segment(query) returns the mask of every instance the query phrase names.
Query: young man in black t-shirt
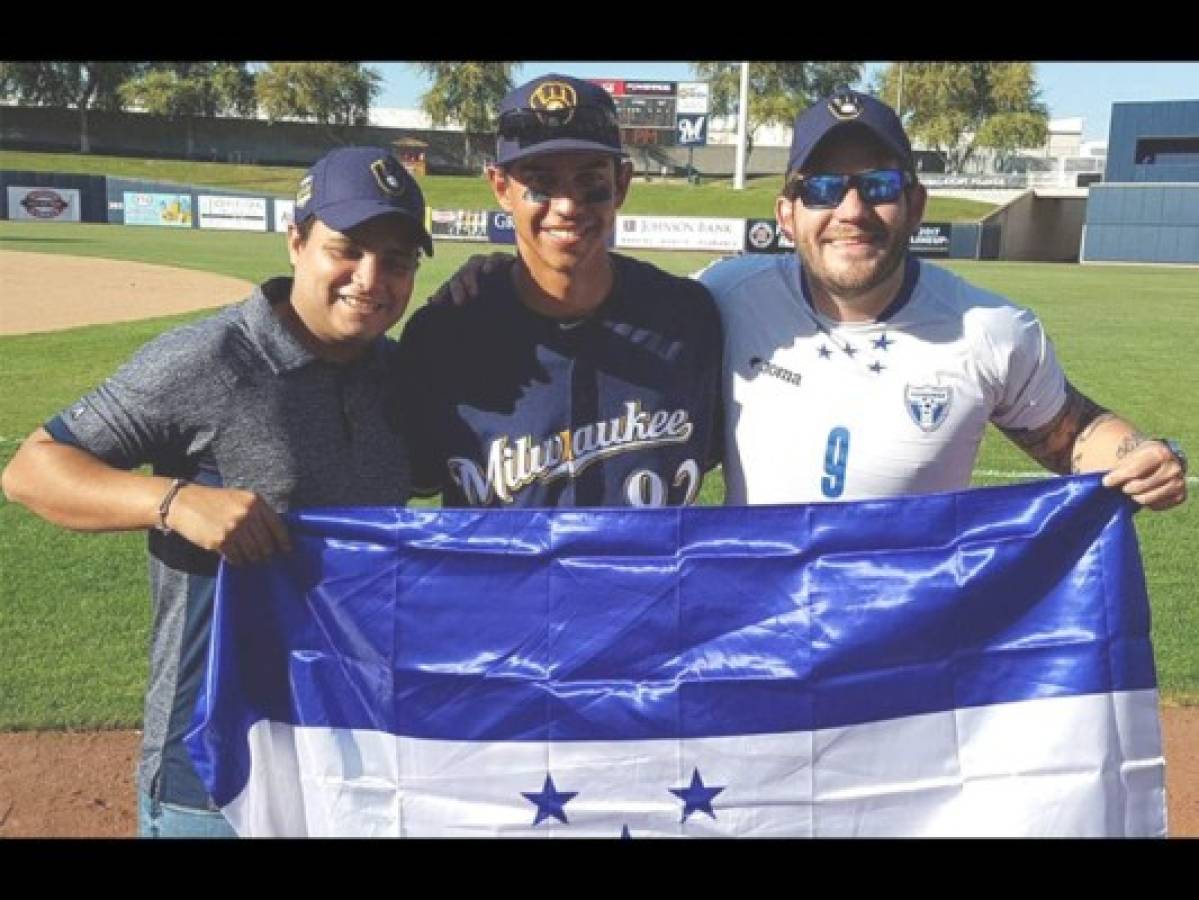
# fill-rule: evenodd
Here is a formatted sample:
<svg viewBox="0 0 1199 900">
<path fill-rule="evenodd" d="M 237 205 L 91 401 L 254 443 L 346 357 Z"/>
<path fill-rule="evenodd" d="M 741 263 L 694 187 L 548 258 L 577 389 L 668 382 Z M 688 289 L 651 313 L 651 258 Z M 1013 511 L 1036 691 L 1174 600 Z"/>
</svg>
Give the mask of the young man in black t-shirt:
<svg viewBox="0 0 1199 900">
<path fill-rule="evenodd" d="M 408 323 L 401 341 L 399 395 L 405 404 L 416 494 L 442 493 L 446 506 L 658 506 L 694 503 L 705 472 L 720 460 L 719 386 L 722 341 L 718 316 L 709 294 L 701 285 L 607 250 L 617 214 L 630 186 L 633 168 L 622 152 L 614 104 L 602 87 L 568 77 L 550 74 L 514 89 L 502 102 L 496 162 L 486 173 L 498 202 L 513 217 L 518 255 L 515 264 L 483 278 L 477 297 L 462 307 L 442 303 L 424 308 Z"/>
</svg>

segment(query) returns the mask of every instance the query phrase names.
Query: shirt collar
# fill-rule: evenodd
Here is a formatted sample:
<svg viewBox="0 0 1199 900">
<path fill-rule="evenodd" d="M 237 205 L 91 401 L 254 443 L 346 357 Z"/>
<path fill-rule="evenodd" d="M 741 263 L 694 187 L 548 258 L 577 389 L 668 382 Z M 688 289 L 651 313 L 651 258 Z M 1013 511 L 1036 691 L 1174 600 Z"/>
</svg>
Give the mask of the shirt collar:
<svg viewBox="0 0 1199 900">
<path fill-rule="evenodd" d="M 296 370 L 313 363 L 318 363 L 322 360 L 298 339 L 275 308 L 280 304 L 289 302 L 293 280 L 289 277 L 278 277 L 267 280 L 257 287 L 245 305 L 244 318 L 251 338 L 261 351 L 275 373 L 280 374 Z M 360 365 L 383 366 L 387 364 L 386 346 L 389 340 L 382 335 L 364 356 L 351 365 L 337 367 L 345 369 Z"/>
<path fill-rule="evenodd" d="M 919 277 L 920 263 L 910 252 L 905 258 L 904 278 L 896 295 L 884 310 L 873 320 L 876 322 L 885 322 L 891 319 L 910 301 Z M 804 275 L 802 265 L 799 264 L 797 256 L 793 255 L 795 278 L 802 294 L 803 301 L 813 313 L 819 314 L 812 299 L 807 279 Z"/>
</svg>

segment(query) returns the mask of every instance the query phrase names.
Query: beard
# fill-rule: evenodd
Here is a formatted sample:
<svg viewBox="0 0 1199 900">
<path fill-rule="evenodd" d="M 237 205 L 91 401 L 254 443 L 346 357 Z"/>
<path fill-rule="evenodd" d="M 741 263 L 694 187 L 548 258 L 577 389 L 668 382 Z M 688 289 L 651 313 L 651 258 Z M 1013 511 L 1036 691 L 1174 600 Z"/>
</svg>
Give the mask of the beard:
<svg viewBox="0 0 1199 900">
<path fill-rule="evenodd" d="M 823 288 L 831 294 L 845 298 L 851 298 L 868 293 L 890 278 L 906 259 L 908 240 L 905 234 L 898 230 L 893 232 L 873 232 L 871 237 L 887 239 L 882 253 L 866 259 L 843 260 L 830 266 L 826 264 L 822 251 L 828 245 L 816 243 L 815 248 L 801 242 L 797 247 L 802 262 L 810 282 Z"/>
</svg>

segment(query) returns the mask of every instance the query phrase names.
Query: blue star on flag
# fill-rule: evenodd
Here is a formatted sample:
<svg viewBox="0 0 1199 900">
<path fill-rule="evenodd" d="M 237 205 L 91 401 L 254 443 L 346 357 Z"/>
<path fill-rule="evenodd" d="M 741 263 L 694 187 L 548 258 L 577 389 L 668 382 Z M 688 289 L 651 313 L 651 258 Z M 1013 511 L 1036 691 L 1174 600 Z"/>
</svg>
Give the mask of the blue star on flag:
<svg viewBox="0 0 1199 900">
<path fill-rule="evenodd" d="M 886 367 L 877 360 L 868 367 L 872 371 L 873 371 L 877 374 L 881 374 L 881 371 Z"/>
<path fill-rule="evenodd" d="M 855 348 L 848 344 L 846 344 L 842 349 L 851 359 L 858 352 Z"/>
<path fill-rule="evenodd" d="M 880 337 L 873 341 L 873 348 L 886 351 L 890 345 L 895 342 L 889 340 L 887 335 L 884 332 Z"/>
<path fill-rule="evenodd" d="M 825 345 L 821 345 L 818 352 L 822 359 L 827 359 L 831 358 L 832 354 L 831 350 Z"/>
<path fill-rule="evenodd" d="M 724 786 L 716 787 L 709 787 L 704 784 L 696 767 L 690 784 L 687 788 L 670 789 L 671 793 L 683 800 L 685 804 L 681 821 L 685 822 L 692 813 L 702 811 L 706 813 L 712 818 L 717 818 L 711 806 L 712 799 L 724 790 Z"/>
<path fill-rule="evenodd" d="M 551 777 L 548 773 L 540 793 L 521 792 L 522 796 L 537 806 L 537 812 L 533 825 L 535 826 L 548 817 L 552 816 L 564 824 L 569 824 L 564 811 L 565 804 L 577 796 L 578 792 L 558 792 Z"/>
</svg>

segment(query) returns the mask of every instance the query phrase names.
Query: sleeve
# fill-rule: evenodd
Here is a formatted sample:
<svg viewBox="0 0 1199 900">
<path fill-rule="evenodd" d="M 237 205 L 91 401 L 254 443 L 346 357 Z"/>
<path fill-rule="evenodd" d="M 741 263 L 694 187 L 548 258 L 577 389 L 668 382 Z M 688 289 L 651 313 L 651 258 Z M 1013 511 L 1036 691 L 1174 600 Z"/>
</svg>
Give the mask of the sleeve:
<svg viewBox="0 0 1199 900">
<path fill-rule="evenodd" d="M 702 314 L 696 317 L 701 324 L 703 338 L 700 344 L 703 348 L 700 361 L 703 396 L 708 402 L 709 407 L 707 449 L 703 471 L 708 472 L 722 463 L 724 458 L 724 432 L 723 363 L 724 341 L 720 315 L 710 291 L 702 283 L 695 285 L 695 300 L 702 308 Z"/>
<path fill-rule="evenodd" d="M 433 344 L 433 326 L 430 307 L 414 315 L 404 327 L 396 352 L 392 401 L 409 452 L 412 475 L 412 491 L 416 496 L 429 497 L 441 492 L 443 472 L 440 432 L 435 415 L 435 369 L 431 362 L 429 351 Z"/>
<path fill-rule="evenodd" d="M 705 275 L 714 267 L 720 264 L 738 257 L 734 255 L 725 255 L 716 257 L 711 260 L 701 268 L 690 273 L 688 277 L 694 280 L 705 281 Z"/>
<path fill-rule="evenodd" d="M 1039 320 L 1031 311 L 1013 307 L 1009 327 L 995 348 L 1001 364 L 998 402 L 992 412 L 991 420 L 1000 428 L 1026 430 L 1040 427 L 1048 423 L 1061 409 L 1066 400 L 1066 381 L 1052 344 Z"/>
<path fill-rule="evenodd" d="M 168 332 L 143 347 L 111 377 L 46 423 L 46 429 L 55 439 L 77 447 L 118 468 L 128 469 L 165 458 L 186 456 L 197 430 L 192 422 L 197 412 L 213 418 L 213 394 L 204 389 L 213 385 L 210 353 L 178 331 Z"/>
</svg>

